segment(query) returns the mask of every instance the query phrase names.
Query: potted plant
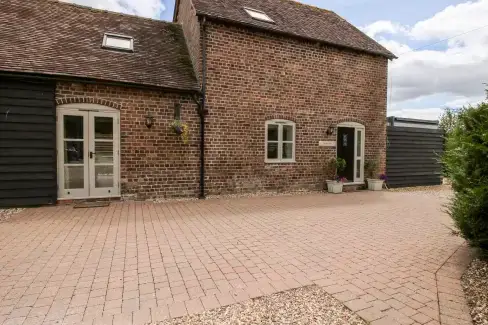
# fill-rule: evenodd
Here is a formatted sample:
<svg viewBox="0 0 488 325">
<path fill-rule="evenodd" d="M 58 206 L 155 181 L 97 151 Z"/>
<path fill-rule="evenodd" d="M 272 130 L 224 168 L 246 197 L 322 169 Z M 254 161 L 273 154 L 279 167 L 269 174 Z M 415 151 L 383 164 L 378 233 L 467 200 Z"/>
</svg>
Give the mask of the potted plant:
<svg viewBox="0 0 488 325">
<path fill-rule="evenodd" d="M 342 158 L 332 158 L 329 162 L 329 173 L 334 173 L 334 180 L 327 180 L 327 188 L 329 193 L 336 193 L 334 194 L 342 193 L 343 187 L 343 183 L 348 180 L 344 177 L 342 177 L 338 176 L 338 174 L 344 171 L 346 167 L 346 161 Z"/>
<path fill-rule="evenodd" d="M 371 160 L 365 162 L 365 166 L 364 167 L 367 179 L 366 180 L 368 188 L 368 190 L 377 191 L 378 191 L 382 190 L 384 182 L 388 179 L 387 178 L 385 174 L 381 174 L 376 177 L 378 169 L 378 160 Z"/>
<path fill-rule="evenodd" d="M 188 144 L 189 140 L 189 129 L 188 125 L 184 123 L 179 120 L 174 120 L 171 126 L 176 135 L 180 136 L 184 144 Z"/>
</svg>

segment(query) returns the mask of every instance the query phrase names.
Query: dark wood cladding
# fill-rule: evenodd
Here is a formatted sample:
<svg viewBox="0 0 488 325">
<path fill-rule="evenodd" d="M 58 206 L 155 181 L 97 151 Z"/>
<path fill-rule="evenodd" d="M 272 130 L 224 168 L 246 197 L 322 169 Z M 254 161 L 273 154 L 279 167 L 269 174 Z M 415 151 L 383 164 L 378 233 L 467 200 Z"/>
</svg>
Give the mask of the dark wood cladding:
<svg viewBox="0 0 488 325">
<path fill-rule="evenodd" d="M 0 207 L 9 207 L 54 204 L 57 199 L 56 145 L 56 121 L 55 84 L 51 82 L 30 82 L 22 80 L 0 77 Z"/>
<path fill-rule="evenodd" d="M 438 162 L 443 151 L 443 135 L 441 130 L 433 129 L 405 127 L 388 126 L 387 131 L 387 151 L 386 170 L 388 178 L 388 185 L 393 188 L 398 187 L 437 185 L 442 184 L 442 177 L 441 164 Z"/>
</svg>

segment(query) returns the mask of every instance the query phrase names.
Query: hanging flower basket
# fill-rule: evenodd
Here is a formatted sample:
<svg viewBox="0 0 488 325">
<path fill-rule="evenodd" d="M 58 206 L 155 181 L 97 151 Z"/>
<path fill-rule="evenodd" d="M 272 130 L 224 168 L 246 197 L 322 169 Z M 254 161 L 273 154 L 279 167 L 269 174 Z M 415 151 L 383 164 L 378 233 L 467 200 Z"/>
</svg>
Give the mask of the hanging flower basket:
<svg viewBox="0 0 488 325">
<path fill-rule="evenodd" d="M 188 125 L 184 123 L 179 120 L 174 120 L 171 125 L 171 127 L 176 135 L 180 136 L 184 144 L 188 144 L 189 142 L 189 129 Z"/>
</svg>

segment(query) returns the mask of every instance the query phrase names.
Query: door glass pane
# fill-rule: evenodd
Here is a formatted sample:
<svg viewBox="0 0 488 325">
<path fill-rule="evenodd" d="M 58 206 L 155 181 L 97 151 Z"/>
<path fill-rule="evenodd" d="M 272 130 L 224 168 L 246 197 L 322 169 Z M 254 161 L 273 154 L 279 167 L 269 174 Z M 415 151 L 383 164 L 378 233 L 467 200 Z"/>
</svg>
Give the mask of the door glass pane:
<svg viewBox="0 0 488 325">
<path fill-rule="evenodd" d="M 94 117 L 95 129 L 95 139 L 113 139 L 113 118 L 111 117 L 106 117 L 96 116 Z"/>
<path fill-rule="evenodd" d="M 113 170 L 113 166 L 95 166 L 95 187 L 99 188 L 112 187 L 113 187 L 113 177 L 114 179 Z"/>
<path fill-rule="evenodd" d="M 108 142 L 105 142 L 95 141 L 95 163 L 100 163 L 109 164 L 113 163 L 113 143 L 112 141 Z"/>
<path fill-rule="evenodd" d="M 278 130 L 279 126 L 277 125 L 268 125 L 267 128 L 267 140 L 272 141 L 278 141 Z"/>
<path fill-rule="evenodd" d="M 278 157 L 278 143 L 268 143 L 267 146 L 267 158 L 270 159 L 277 159 Z"/>
<path fill-rule="evenodd" d="M 283 147 L 282 151 L 283 159 L 292 159 L 293 157 L 293 143 L 283 143 Z"/>
<path fill-rule="evenodd" d="M 71 139 L 83 139 L 83 116 L 78 116 L 64 115 L 63 120 L 64 134 L 64 138 Z"/>
<path fill-rule="evenodd" d="M 362 131 L 358 130 L 357 133 L 357 157 L 361 157 L 362 155 Z"/>
<path fill-rule="evenodd" d="M 64 141 L 64 163 L 75 164 L 83 164 L 84 160 L 84 153 L 83 149 L 84 143 L 83 141 Z"/>
<path fill-rule="evenodd" d="M 67 189 L 80 189 L 84 188 L 84 167 L 85 166 L 82 165 L 78 166 L 64 166 L 64 188 Z"/>
<path fill-rule="evenodd" d="M 360 178 L 361 176 L 361 160 L 356 160 L 356 178 Z"/>
<path fill-rule="evenodd" d="M 293 126 L 289 125 L 283 125 L 283 141 L 293 141 Z"/>
</svg>

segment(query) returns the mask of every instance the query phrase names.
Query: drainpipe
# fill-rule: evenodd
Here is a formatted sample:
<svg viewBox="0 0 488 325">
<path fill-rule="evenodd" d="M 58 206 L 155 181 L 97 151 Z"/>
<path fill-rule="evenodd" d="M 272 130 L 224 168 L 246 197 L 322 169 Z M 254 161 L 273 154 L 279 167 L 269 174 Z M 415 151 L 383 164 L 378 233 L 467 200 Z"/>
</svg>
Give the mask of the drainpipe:
<svg viewBox="0 0 488 325">
<path fill-rule="evenodd" d="M 204 16 L 201 22 L 202 39 L 202 82 L 201 91 L 202 95 L 199 116 L 200 114 L 200 186 L 199 199 L 205 199 L 205 116 L 207 112 L 206 105 L 206 17 Z"/>
</svg>

